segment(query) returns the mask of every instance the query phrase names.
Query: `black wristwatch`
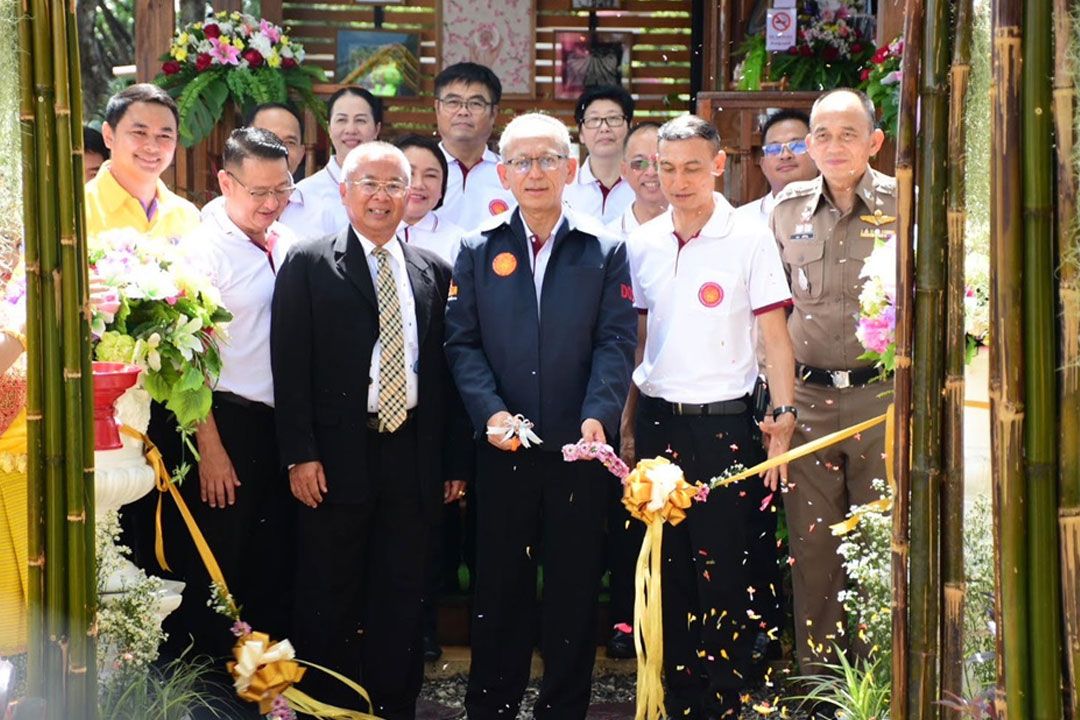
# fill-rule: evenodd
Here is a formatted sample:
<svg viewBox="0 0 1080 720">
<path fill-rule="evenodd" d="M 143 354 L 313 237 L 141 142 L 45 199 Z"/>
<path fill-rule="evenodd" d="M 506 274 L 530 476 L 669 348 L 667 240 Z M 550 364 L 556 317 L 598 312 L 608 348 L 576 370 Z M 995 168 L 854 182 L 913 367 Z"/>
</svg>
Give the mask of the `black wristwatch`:
<svg viewBox="0 0 1080 720">
<path fill-rule="evenodd" d="M 772 412 L 772 416 L 774 420 L 778 419 L 780 415 L 787 413 L 791 413 L 796 421 L 798 418 L 798 409 L 794 406 L 787 405 L 774 408 Z"/>
</svg>

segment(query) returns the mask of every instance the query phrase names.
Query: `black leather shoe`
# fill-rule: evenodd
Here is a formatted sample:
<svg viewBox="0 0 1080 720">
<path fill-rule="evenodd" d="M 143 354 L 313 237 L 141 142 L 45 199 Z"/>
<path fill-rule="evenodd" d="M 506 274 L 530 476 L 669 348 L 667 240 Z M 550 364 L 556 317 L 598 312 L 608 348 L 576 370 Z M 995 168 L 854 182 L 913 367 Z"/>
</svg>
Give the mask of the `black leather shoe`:
<svg viewBox="0 0 1080 720">
<path fill-rule="evenodd" d="M 423 657 L 426 662 L 434 662 L 440 659 L 443 652 L 436 639 L 430 636 L 423 636 Z"/>
<path fill-rule="evenodd" d="M 632 634 L 620 630 L 616 630 L 606 646 L 607 657 L 614 659 L 632 659 L 636 657 L 636 652 L 634 642 L 634 638 Z"/>
</svg>

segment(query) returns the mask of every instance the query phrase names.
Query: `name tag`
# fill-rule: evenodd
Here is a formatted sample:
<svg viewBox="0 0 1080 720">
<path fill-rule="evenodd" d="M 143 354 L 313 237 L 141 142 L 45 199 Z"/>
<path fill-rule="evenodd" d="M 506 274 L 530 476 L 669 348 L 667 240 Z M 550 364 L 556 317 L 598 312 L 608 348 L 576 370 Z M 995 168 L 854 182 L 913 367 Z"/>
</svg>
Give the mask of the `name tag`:
<svg viewBox="0 0 1080 720">
<path fill-rule="evenodd" d="M 795 242 L 809 242 L 815 240 L 815 234 L 811 231 L 809 232 L 797 232 L 790 236 L 790 241 Z"/>
</svg>

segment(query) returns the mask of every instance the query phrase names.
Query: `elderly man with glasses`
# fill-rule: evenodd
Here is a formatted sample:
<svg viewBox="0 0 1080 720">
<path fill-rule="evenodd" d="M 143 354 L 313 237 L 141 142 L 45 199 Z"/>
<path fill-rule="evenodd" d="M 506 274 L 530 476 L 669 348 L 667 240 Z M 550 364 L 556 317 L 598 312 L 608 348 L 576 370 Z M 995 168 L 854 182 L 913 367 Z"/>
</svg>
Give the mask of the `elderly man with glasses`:
<svg viewBox="0 0 1080 720">
<path fill-rule="evenodd" d="M 454 269 L 455 289 L 448 304 L 446 350 L 451 370 L 477 435 L 476 480 L 478 494 L 477 569 L 472 636 L 472 662 L 465 704 L 470 720 L 516 717 L 529 677 L 531 653 L 539 630 L 545 673 L 532 716 L 544 720 L 582 720 L 587 713 L 595 651 L 598 596 L 603 565 L 607 501 L 618 481 L 597 462 L 565 463 L 559 451 L 565 442 L 615 442 L 630 377 L 636 332 L 625 246 L 593 220 L 563 208 L 563 189 L 573 181 L 576 164 L 569 156 L 569 132 L 560 121 L 544 114 L 526 114 L 513 119 L 501 136 L 499 176 L 520 205 L 514 212 L 493 219 L 462 243 Z M 519 448 L 515 434 L 527 421 L 542 443 Z M 537 608 L 537 563 L 543 563 L 543 599 Z"/>
<path fill-rule="evenodd" d="M 634 200 L 634 191 L 624 178 L 622 171 L 624 145 L 634 113 L 634 100 L 627 90 L 617 85 L 602 85 L 588 88 L 579 96 L 575 109 L 575 118 L 578 124 L 579 139 L 589 153 L 578 169 L 575 180 L 568 188 L 564 199 L 567 205 L 582 215 L 590 215 L 606 225 L 618 219 Z"/>
<path fill-rule="evenodd" d="M 799 110 L 788 109 L 777 111 L 768 116 L 761 128 L 762 140 L 762 154 L 759 161 L 761 169 L 769 184 L 769 190 L 766 194 L 739 207 L 737 211 L 737 217 L 756 219 L 767 225 L 772 211 L 776 204 L 779 193 L 791 182 L 813 179 L 819 173 L 807 150 L 806 138 L 809 132 L 809 115 Z"/>
<path fill-rule="evenodd" d="M 410 162 L 399 148 L 374 140 L 354 148 L 344 160 L 341 194 L 350 222 L 340 233 L 298 244 L 280 269 L 273 302 L 272 355 L 278 441 L 298 508 L 296 550 L 303 575 L 297 577 L 293 638 L 309 659 L 360 680 L 371 694 L 375 715 L 392 720 L 413 719 L 422 677 L 421 619 L 427 542 L 441 507 L 444 482 L 462 478 L 457 454 L 469 449 L 467 426 L 452 419 L 461 417 L 443 351 L 445 305 L 450 289 L 450 267 L 435 253 L 397 240 L 411 174 Z M 332 704 L 356 708 L 357 697 L 342 685 L 311 672 L 299 687 Z"/>
</svg>

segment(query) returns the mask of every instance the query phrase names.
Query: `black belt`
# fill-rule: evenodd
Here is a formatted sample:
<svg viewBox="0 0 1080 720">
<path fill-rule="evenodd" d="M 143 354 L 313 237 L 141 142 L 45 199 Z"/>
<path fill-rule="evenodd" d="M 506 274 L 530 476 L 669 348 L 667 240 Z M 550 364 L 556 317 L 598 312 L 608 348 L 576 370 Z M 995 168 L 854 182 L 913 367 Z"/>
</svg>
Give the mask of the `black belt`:
<svg viewBox="0 0 1080 720">
<path fill-rule="evenodd" d="M 644 395 L 640 397 L 663 412 L 679 416 L 709 416 L 740 415 L 749 411 L 749 395 L 739 399 L 698 404 L 694 403 L 677 403 Z"/>
<path fill-rule="evenodd" d="M 861 368 L 852 370 L 829 370 L 817 368 L 798 363 L 796 364 L 797 376 L 805 382 L 826 387 L 832 387 L 840 389 L 862 386 L 881 380 L 884 376 L 882 371 L 878 368 L 874 367 Z"/>
<path fill-rule="evenodd" d="M 369 413 L 366 422 L 367 429 L 378 432 L 379 430 L 379 418 L 378 413 Z M 401 430 L 404 426 L 415 417 L 415 408 L 407 410 L 406 419 L 398 429 L 394 431 Z"/>
<path fill-rule="evenodd" d="M 262 402 L 254 401 L 234 393 L 226 391 L 214 391 L 213 395 L 215 399 L 227 402 L 248 409 L 252 409 L 272 412 L 274 408 Z"/>
</svg>

